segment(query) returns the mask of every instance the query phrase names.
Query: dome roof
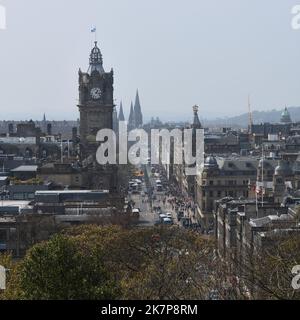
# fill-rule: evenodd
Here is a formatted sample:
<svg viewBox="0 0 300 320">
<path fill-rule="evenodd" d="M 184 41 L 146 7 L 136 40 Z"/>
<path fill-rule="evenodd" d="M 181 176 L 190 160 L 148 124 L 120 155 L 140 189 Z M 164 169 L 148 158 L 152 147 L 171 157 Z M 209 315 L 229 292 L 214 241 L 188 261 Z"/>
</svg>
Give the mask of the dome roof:
<svg viewBox="0 0 300 320">
<path fill-rule="evenodd" d="M 275 175 L 286 176 L 292 175 L 293 173 L 293 172 L 288 162 L 283 160 L 279 162 L 279 164 L 275 169 Z"/>
<path fill-rule="evenodd" d="M 215 157 L 213 156 L 209 156 L 205 159 L 204 164 L 204 168 L 218 168 L 218 164 Z"/>
<path fill-rule="evenodd" d="M 281 115 L 281 122 L 284 123 L 289 123 L 293 122 L 291 120 L 290 114 L 286 106 L 285 108 Z"/>
</svg>

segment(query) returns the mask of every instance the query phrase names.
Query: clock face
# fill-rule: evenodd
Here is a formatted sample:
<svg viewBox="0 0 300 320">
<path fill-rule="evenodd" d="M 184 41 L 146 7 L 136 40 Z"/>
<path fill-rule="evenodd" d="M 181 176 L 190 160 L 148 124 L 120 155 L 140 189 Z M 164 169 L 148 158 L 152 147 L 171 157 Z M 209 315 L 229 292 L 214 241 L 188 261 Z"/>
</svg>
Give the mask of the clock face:
<svg viewBox="0 0 300 320">
<path fill-rule="evenodd" d="M 93 88 L 91 91 L 91 95 L 92 99 L 96 100 L 101 98 L 102 92 L 100 88 Z"/>
</svg>

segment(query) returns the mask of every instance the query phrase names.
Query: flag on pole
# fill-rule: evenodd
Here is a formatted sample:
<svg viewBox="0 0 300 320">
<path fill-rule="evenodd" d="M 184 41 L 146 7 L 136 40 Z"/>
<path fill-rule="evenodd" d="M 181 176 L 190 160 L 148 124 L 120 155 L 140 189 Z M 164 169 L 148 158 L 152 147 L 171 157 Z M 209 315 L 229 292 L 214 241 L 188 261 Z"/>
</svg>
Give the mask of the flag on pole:
<svg viewBox="0 0 300 320">
<path fill-rule="evenodd" d="M 95 27 L 91 29 L 91 33 L 95 33 L 96 31 L 96 27 Z"/>
</svg>

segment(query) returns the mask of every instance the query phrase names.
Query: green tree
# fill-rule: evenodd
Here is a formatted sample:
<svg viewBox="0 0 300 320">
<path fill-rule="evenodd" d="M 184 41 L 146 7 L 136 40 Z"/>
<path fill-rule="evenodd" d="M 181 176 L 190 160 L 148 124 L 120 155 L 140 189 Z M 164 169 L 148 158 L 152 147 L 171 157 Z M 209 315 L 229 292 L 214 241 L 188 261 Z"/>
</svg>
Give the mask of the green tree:
<svg viewBox="0 0 300 320">
<path fill-rule="evenodd" d="M 38 244 L 30 249 L 25 258 L 20 264 L 17 276 L 17 280 L 20 290 L 19 298 L 35 300 L 36 299 L 49 299 L 53 300 L 74 299 L 112 299 L 116 297 L 118 291 L 108 272 L 104 268 L 102 260 L 101 253 L 89 250 L 83 250 L 79 241 L 75 238 L 62 235 L 57 235 L 49 241 Z"/>
</svg>

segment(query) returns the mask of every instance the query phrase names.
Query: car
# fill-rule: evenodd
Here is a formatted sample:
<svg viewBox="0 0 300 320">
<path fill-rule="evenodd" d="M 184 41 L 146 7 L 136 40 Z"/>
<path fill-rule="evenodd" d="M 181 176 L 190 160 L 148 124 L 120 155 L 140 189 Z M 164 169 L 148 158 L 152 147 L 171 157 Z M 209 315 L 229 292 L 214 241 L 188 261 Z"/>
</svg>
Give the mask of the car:
<svg viewBox="0 0 300 320">
<path fill-rule="evenodd" d="M 211 291 L 210 292 L 208 298 L 210 300 L 220 300 L 220 296 L 217 290 L 213 290 Z"/>
<path fill-rule="evenodd" d="M 163 189 L 162 185 L 157 184 L 156 188 L 157 190 L 157 192 L 162 192 L 163 190 Z"/>
<path fill-rule="evenodd" d="M 163 218 L 162 221 L 163 224 L 166 225 L 173 225 L 173 220 L 169 218 Z"/>
<path fill-rule="evenodd" d="M 137 217 L 139 217 L 140 213 L 140 210 L 138 209 L 133 209 L 132 212 L 133 215 Z"/>
<path fill-rule="evenodd" d="M 173 219 L 173 217 L 172 213 L 166 213 L 167 217 L 171 219 Z"/>
<path fill-rule="evenodd" d="M 165 213 L 161 213 L 159 216 L 160 219 L 168 218 L 168 217 Z"/>
</svg>

